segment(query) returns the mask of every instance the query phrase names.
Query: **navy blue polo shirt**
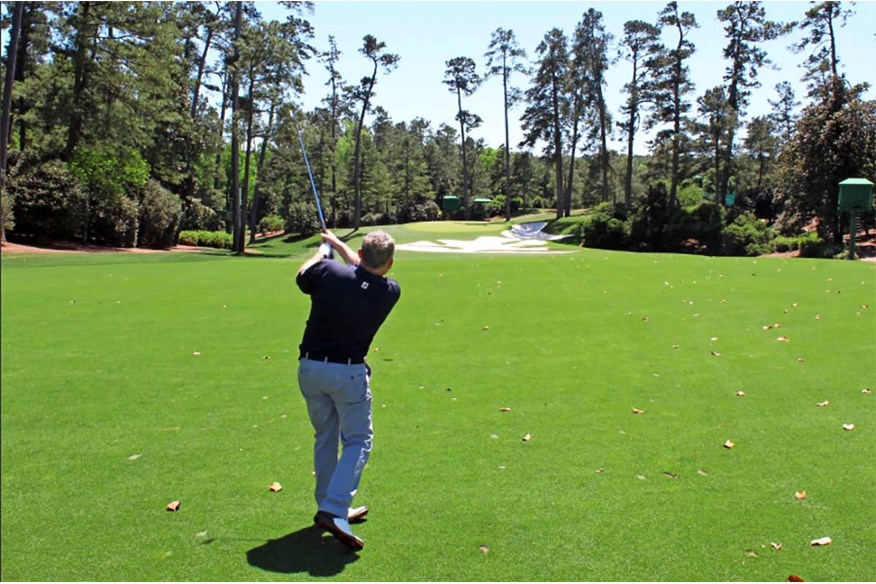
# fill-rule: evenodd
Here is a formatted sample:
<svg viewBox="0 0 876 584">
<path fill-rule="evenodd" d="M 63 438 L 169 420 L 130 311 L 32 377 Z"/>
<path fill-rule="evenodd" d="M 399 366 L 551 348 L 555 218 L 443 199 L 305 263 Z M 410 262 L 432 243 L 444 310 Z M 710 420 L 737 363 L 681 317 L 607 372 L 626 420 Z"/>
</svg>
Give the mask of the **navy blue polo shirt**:
<svg viewBox="0 0 876 584">
<path fill-rule="evenodd" d="M 335 358 L 361 360 L 366 356 L 373 338 L 400 297 L 401 292 L 399 284 L 393 279 L 372 274 L 362 267 L 345 265 L 337 261 L 323 259 L 297 275 L 296 282 L 300 289 L 311 297 L 311 309 L 300 347 L 302 357 L 305 353 L 326 353 Z"/>
</svg>

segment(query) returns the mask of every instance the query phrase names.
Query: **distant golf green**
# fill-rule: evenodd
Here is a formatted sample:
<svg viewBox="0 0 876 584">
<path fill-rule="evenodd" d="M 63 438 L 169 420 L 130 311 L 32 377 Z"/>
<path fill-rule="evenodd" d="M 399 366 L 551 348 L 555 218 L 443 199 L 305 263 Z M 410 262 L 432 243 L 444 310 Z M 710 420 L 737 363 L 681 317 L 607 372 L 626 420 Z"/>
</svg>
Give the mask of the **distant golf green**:
<svg viewBox="0 0 876 584">
<path fill-rule="evenodd" d="M 2 256 L 2 574 L 3 580 L 368 581 L 620 580 L 629 581 L 781 581 L 793 574 L 810 581 L 876 580 L 876 463 L 876 264 L 866 262 L 632 254 L 568 247 L 569 255 L 525 256 L 399 252 L 393 274 L 403 287 L 402 299 L 372 347 L 375 446 L 355 503 L 372 508 L 367 522 L 355 528 L 367 546 L 357 555 L 312 528 L 311 430 L 296 382 L 297 349 L 309 303 L 293 284 L 294 271 L 317 239 L 286 243 L 280 238 L 256 247 L 269 258 L 203 254 L 102 254 Z M 432 225 L 391 227 L 399 242 L 497 235 L 503 225 Z M 830 536 L 827 547 L 809 543 Z"/>
</svg>

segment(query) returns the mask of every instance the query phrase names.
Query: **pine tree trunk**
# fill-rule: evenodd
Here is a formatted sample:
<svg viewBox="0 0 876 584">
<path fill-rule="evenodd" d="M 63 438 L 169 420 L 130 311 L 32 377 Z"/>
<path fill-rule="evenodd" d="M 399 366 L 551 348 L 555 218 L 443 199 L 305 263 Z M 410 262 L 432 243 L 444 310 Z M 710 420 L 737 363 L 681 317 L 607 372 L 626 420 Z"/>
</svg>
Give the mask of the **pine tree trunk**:
<svg viewBox="0 0 876 584">
<path fill-rule="evenodd" d="M 261 180 L 267 148 L 268 139 L 271 135 L 273 130 L 273 122 L 276 108 L 276 104 L 272 103 L 269 115 L 268 126 L 264 134 L 260 148 L 259 157 L 257 163 L 256 182 L 254 190 L 254 194 L 250 212 L 250 243 L 254 243 L 257 229 L 257 220 L 259 207 L 261 202 L 261 192 L 260 188 L 262 180 Z"/>
<path fill-rule="evenodd" d="M 353 224 L 354 230 L 358 230 L 360 226 L 362 207 L 361 182 L 360 171 L 360 157 L 361 135 L 364 123 L 364 119 L 367 112 L 371 94 L 376 79 L 378 67 L 377 61 L 375 59 L 372 76 L 370 79 L 357 127 L 355 144 L 354 149 L 354 187 L 355 191 L 354 218 Z"/>
<path fill-rule="evenodd" d="M 503 85 L 505 137 L 505 171 L 504 192 L 506 199 L 506 221 L 510 222 L 512 217 L 511 197 L 510 188 L 510 156 L 509 127 L 508 112 L 509 108 L 508 97 L 508 72 L 506 64 L 506 56 L 503 51 Z"/>
<path fill-rule="evenodd" d="M 5 225 L 7 214 L 9 210 L 5 208 L 6 196 L 7 155 L 10 130 L 12 92 L 15 76 L 17 49 L 20 34 L 24 3 L 19 2 L 14 5 L 11 36 L 7 54 L 7 67 L 2 100 L 2 112 L 0 112 L 0 242 L 6 243 Z"/>
<path fill-rule="evenodd" d="M 209 49 L 211 45 L 212 37 L 214 32 L 212 27 L 208 27 L 207 37 L 205 40 L 205 44 L 204 49 L 198 63 L 198 68 L 194 87 L 191 110 L 190 114 L 192 119 L 196 120 L 197 108 L 199 97 L 200 89 Z"/>
<path fill-rule="evenodd" d="M 466 218 L 470 215 L 471 204 L 469 200 L 469 196 L 467 170 L 466 141 L 465 136 L 465 121 L 462 115 L 461 90 L 457 87 L 458 105 L 458 109 L 460 116 L 461 142 L 462 172 L 463 196 L 463 205 L 465 210 Z"/>
<path fill-rule="evenodd" d="M 609 189 L 608 180 L 610 165 L 607 146 L 607 136 L 606 109 L 601 84 L 598 84 L 598 100 L 600 120 L 601 156 L 601 166 L 602 184 L 601 188 L 603 201 L 608 201 L 608 193 Z"/>
<path fill-rule="evenodd" d="M 233 203 L 233 252 L 242 253 L 243 249 L 237 245 L 238 241 L 238 228 L 241 223 L 241 209 L 239 143 L 239 74 L 238 65 L 240 57 L 238 45 L 242 23 L 242 3 L 237 3 L 235 13 L 233 63 L 233 68 L 231 72 L 231 90 L 232 94 L 231 103 L 232 110 L 231 171 L 231 195 Z"/>
</svg>

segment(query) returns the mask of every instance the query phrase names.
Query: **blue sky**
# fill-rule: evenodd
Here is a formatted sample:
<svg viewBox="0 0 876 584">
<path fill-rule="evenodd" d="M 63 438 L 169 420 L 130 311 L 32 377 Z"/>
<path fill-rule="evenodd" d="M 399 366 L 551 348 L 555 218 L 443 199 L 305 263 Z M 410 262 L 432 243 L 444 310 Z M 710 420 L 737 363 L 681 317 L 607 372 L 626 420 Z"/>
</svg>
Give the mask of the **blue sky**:
<svg viewBox="0 0 876 584">
<path fill-rule="evenodd" d="M 397 68 L 388 75 L 380 74 L 373 103 L 386 109 L 394 122 L 409 121 L 418 116 L 431 121 L 433 129 L 444 123 L 456 126 L 456 98 L 442 82 L 447 60 L 461 55 L 475 59 L 480 74 L 484 72 L 486 51 L 493 31 L 500 27 L 512 30 L 532 61 L 537 45 L 551 28 L 558 27 L 570 38 L 583 13 L 591 7 L 602 12 L 607 30 L 618 40 L 622 36 L 624 22 L 635 19 L 653 22 L 667 2 L 481 1 L 319 1 L 315 2 L 314 12 L 306 16 L 315 29 L 314 46 L 321 51 L 327 50 L 329 34 L 335 37 L 341 56 L 338 68 L 347 83 L 356 83 L 364 76 L 370 75 L 370 61 L 358 53 L 364 35 L 371 34 L 402 58 Z M 721 82 L 727 64 L 722 55 L 725 39 L 723 29 L 715 14 L 730 2 L 681 2 L 680 9 L 694 13 L 700 26 L 690 36 L 697 49 L 689 64 L 696 87 L 692 99 Z M 876 81 L 876 38 L 873 25 L 876 21 L 876 2 L 863 1 L 853 7 L 856 13 L 839 33 L 838 50 L 842 68 L 851 82 Z M 787 47 L 799 37 L 797 33 L 763 44 L 775 67 L 762 69 L 758 75 L 763 88 L 754 90 L 747 118 L 770 112 L 769 99 L 775 99 L 774 85 L 784 80 L 794 83 L 798 99 L 804 102 L 805 88 L 799 81 L 804 54 L 795 54 Z M 491 78 L 472 96 L 464 99 L 463 107 L 483 117 L 483 125 L 472 132 L 474 138 L 484 138 L 488 145 L 497 147 L 504 142 L 501 78 Z M 311 59 L 307 65 L 304 96 L 299 100 L 306 109 L 313 109 L 327 94 L 325 66 Z M 630 74 L 629 63 L 620 60 L 608 71 L 606 99 L 615 118 L 624 98 L 620 91 Z M 763 3 L 768 18 L 783 22 L 802 18 L 810 3 L 769 1 Z M 523 136 L 518 119 L 524 108 L 518 107 L 510 114 L 510 140 L 513 151 Z M 267 19 L 284 19 L 284 9 L 271 2 L 259 2 L 259 8 Z M 523 90 L 529 87 L 529 80 L 518 74 L 511 81 Z M 645 135 L 637 137 L 636 153 L 646 153 Z M 612 147 L 621 148 L 622 141 L 617 135 Z M 876 99 L 876 88 L 869 89 L 868 98 Z M 667 43 L 676 41 L 668 36 Z"/>
</svg>

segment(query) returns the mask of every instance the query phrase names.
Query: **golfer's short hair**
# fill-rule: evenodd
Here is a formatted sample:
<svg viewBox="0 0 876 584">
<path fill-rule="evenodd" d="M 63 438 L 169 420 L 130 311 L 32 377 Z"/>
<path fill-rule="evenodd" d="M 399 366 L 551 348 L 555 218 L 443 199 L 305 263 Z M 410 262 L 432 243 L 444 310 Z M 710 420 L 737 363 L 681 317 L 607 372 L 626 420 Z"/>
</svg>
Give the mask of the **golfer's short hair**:
<svg viewBox="0 0 876 584">
<path fill-rule="evenodd" d="M 368 267 L 374 269 L 379 269 L 386 265 L 394 255 L 395 243 L 392 237 L 386 231 L 378 230 L 369 233 L 364 237 L 361 248 L 362 253 L 361 258 L 362 262 Z"/>
</svg>

